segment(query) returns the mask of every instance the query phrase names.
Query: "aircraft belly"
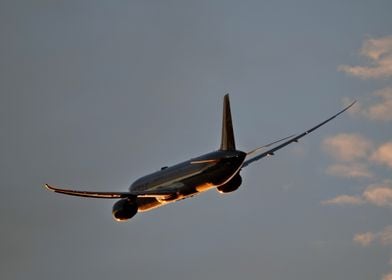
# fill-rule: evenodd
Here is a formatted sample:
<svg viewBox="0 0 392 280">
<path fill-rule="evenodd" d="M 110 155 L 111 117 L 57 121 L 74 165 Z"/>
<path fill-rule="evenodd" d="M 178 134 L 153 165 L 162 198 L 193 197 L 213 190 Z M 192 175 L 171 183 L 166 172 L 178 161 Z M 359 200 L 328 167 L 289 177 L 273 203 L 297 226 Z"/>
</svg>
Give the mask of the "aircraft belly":
<svg viewBox="0 0 392 280">
<path fill-rule="evenodd" d="M 188 198 L 217 187 L 223 184 L 232 178 L 239 170 L 242 160 L 238 161 L 223 160 L 211 162 L 197 161 L 183 163 L 175 167 L 165 169 L 161 172 L 149 175 L 136 181 L 131 187 L 131 192 L 140 197 L 146 197 L 155 198 L 161 204 L 154 206 L 154 208 L 162 206 L 165 204 Z"/>
<path fill-rule="evenodd" d="M 155 198 L 137 198 L 138 211 L 140 212 L 144 212 L 149 211 L 155 209 L 164 205 Z"/>
<path fill-rule="evenodd" d="M 195 187 L 197 188 L 195 188 L 197 192 L 203 192 L 211 189 L 215 187 L 216 186 L 211 183 L 203 183 L 205 184 L 201 184 L 197 186 Z"/>
<path fill-rule="evenodd" d="M 175 193 L 179 191 L 184 187 L 184 183 L 180 182 L 173 182 L 175 183 L 166 184 L 155 186 L 150 187 L 144 191 L 146 191 L 146 193 L 151 192 L 159 191 L 161 190 L 170 193 Z"/>
<path fill-rule="evenodd" d="M 141 197 L 139 209 L 140 212 L 144 212 L 152 210 L 174 202 L 195 196 L 201 193 L 217 187 L 219 185 L 224 183 L 231 178 L 239 171 L 239 167 L 234 165 L 229 168 L 217 165 L 214 168 L 208 169 L 203 172 L 197 174 L 185 174 L 181 177 L 177 178 L 177 181 L 172 180 L 163 184 L 146 186 L 141 190 L 146 196 L 145 198 Z M 143 204 L 141 199 L 150 199 L 148 200 L 144 200 Z M 159 194 L 155 198 L 153 194 Z M 151 197 L 148 197 L 150 193 Z"/>
</svg>

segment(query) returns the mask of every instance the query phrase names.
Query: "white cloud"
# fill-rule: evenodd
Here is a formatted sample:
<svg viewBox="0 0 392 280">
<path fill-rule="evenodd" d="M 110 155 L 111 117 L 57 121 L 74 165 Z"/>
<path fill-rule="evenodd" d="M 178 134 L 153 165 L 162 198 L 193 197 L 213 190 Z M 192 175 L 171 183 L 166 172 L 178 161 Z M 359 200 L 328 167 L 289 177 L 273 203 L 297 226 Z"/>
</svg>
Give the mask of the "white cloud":
<svg viewBox="0 0 392 280">
<path fill-rule="evenodd" d="M 358 243 L 364 247 L 368 246 L 375 240 L 376 236 L 377 235 L 371 232 L 366 232 L 368 233 L 363 233 L 355 234 L 354 238 L 353 239 L 354 242 Z"/>
<path fill-rule="evenodd" d="M 341 195 L 329 200 L 328 200 L 321 202 L 324 204 L 332 204 L 345 205 L 349 204 L 350 205 L 357 205 L 365 203 L 362 199 L 361 197 L 357 196 L 343 195 Z"/>
<path fill-rule="evenodd" d="M 324 141 L 324 146 L 325 150 L 335 157 L 340 163 L 332 165 L 327 169 L 328 173 L 335 176 L 356 178 L 363 177 L 373 177 L 368 168 L 368 163 L 374 163 L 381 164 L 392 168 L 392 141 L 383 144 L 374 151 L 371 142 L 367 141 L 370 146 L 365 144 L 362 151 L 356 153 L 349 148 L 350 142 L 347 138 L 335 139 L 340 141 Z M 342 65 L 338 67 L 338 70 L 362 79 L 384 79 L 392 77 L 392 36 L 377 38 L 371 38 L 364 41 L 360 53 L 361 56 L 367 59 L 367 63 L 360 65 Z M 392 121 L 392 87 L 387 87 L 373 93 L 371 97 L 365 98 L 352 107 L 348 112 L 351 116 L 362 117 L 374 121 L 381 121 L 388 122 Z M 351 205 L 370 204 L 382 207 L 392 207 L 392 181 L 387 180 L 380 184 L 374 184 L 369 186 L 359 195 L 341 195 L 321 203 L 325 204 L 347 204 Z M 385 227 L 381 232 L 369 232 L 354 234 L 353 241 L 365 247 L 375 243 L 385 246 L 392 246 L 392 225 Z M 392 280 L 392 271 L 382 276 L 382 280 Z M 360 148 L 356 141 L 352 141 L 354 145 L 353 149 Z M 352 100 L 345 98 L 343 102 L 347 104 Z M 392 258 L 389 263 L 392 265 Z"/>
<path fill-rule="evenodd" d="M 342 65 L 338 67 L 338 70 L 342 71 L 351 75 L 356 76 L 363 79 L 375 78 L 385 78 L 392 77 L 392 36 L 381 37 L 383 38 L 373 39 L 369 39 L 364 42 L 359 54 L 369 59 L 369 66 L 356 66 Z"/>
<path fill-rule="evenodd" d="M 385 227 L 382 231 L 378 232 L 368 232 L 355 234 L 353 238 L 353 242 L 357 243 L 363 247 L 367 247 L 373 244 L 378 244 L 384 246 L 388 246 L 392 245 L 392 225 Z M 382 277 L 382 280 L 392 280 L 392 272 L 388 274 L 387 274 Z M 389 263 L 392 265 L 392 258 Z"/>
<path fill-rule="evenodd" d="M 380 164 L 384 164 L 392 168 L 392 140 L 391 142 L 387 142 L 383 144 L 376 150 L 371 157 L 371 160 L 375 161 L 375 162 Z"/>
<path fill-rule="evenodd" d="M 388 274 L 383 276 L 382 280 L 392 280 L 392 272 Z M 390 265 L 392 265 L 392 257 L 389 262 Z"/>
<path fill-rule="evenodd" d="M 332 199 L 324 201 L 322 201 L 322 204 L 328 204 L 347 205 L 359 205 L 365 203 L 365 201 L 359 196 L 340 195 Z"/>
<path fill-rule="evenodd" d="M 391 181 L 387 181 L 380 185 L 372 185 L 367 188 L 363 193 L 362 195 L 363 199 L 372 204 L 379 206 L 392 206 L 392 185 Z"/>
<path fill-rule="evenodd" d="M 328 167 L 326 172 L 331 175 L 339 177 L 354 178 L 369 178 L 373 177 L 373 175 L 368 169 L 367 165 L 362 163 L 339 163 L 337 164 L 333 164 Z"/>
<path fill-rule="evenodd" d="M 373 93 L 371 98 L 367 100 L 362 100 L 363 103 L 357 102 L 355 106 L 351 107 L 348 113 L 353 116 L 362 116 L 368 119 L 376 121 L 382 121 L 386 122 L 388 121 L 392 121 L 392 87 L 386 87 L 386 88 L 376 91 Z M 343 98 L 343 104 L 347 105 L 351 103 L 352 99 L 347 98 Z M 370 101 L 374 99 L 378 100 L 375 103 Z"/>
<path fill-rule="evenodd" d="M 364 247 L 376 242 L 384 246 L 387 246 L 392 245 L 392 225 L 385 227 L 382 231 L 378 232 L 371 232 L 355 234 L 353 240 L 354 242 L 358 243 Z"/>
<path fill-rule="evenodd" d="M 366 247 L 374 243 L 377 243 L 383 246 L 391 246 L 392 244 L 392 225 L 385 227 L 382 231 L 378 232 L 373 232 L 359 233 L 354 235 L 353 240 L 356 243 L 364 247 Z M 382 280 L 392 280 L 392 271 L 391 273 L 384 275 L 383 274 Z M 392 265 L 392 258 L 389 262 L 390 265 Z"/>
<path fill-rule="evenodd" d="M 392 273 L 386 275 L 384 275 L 382 279 L 383 280 L 392 280 Z"/>
<path fill-rule="evenodd" d="M 365 189 L 361 195 L 341 195 L 329 200 L 322 201 L 321 203 L 330 205 L 334 204 L 339 205 L 359 205 L 367 203 L 381 207 L 392 207 L 392 181 L 387 180 L 381 184 L 374 184 L 369 186 Z"/>
<path fill-rule="evenodd" d="M 348 133 L 342 133 L 335 136 L 326 138 L 323 142 L 323 146 L 324 150 L 338 160 L 343 161 L 353 161 L 359 159 L 367 158 L 373 146 L 371 142 L 364 137 L 358 134 Z"/>
<path fill-rule="evenodd" d="M 381 98 L 381 101 L 373 105 L 372 105 L 365 111 L 369 118 L 373 120 L 390 121 L 392 121 L 392 87 L 388 87 L 381 90 L 375 92 L 373 95 L 377 97 Z"/>
</svg>

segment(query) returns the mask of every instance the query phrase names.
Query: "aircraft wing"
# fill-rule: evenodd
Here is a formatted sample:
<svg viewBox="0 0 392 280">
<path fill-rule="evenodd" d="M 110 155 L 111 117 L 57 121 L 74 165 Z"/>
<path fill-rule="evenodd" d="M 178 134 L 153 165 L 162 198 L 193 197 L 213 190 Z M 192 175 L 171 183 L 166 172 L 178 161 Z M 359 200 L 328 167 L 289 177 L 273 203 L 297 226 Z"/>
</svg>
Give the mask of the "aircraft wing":
<svg viewBox="0 0 392 280">
<path fill-rule="evenodd" d="M 111 199 L 129 198 L 134 197 L 163 197 L 177 193 L 175 188 L 165 187 L 149 190 L 138 191 L 126 192 L 97 192 L 85 191 L 66 189 L 59 188 L 48 185 L 50 184 L 45 184 L 44 187 L 54 192 L 68 195 L 73 196 L 92 198 Z"/>
<path fill-rule="evenodd" d="M 306 131 L 301 133 L 296 136 L 294 136 L 288 140 L 279 145 L 264 152 L 254 157 L 244 161 L 242 168 L 247 166 L 252 163 L 265 157 L 268 156 L 274 155 L 274 152 L 294 142 L 298 142 L 299 139 L 307 135 L 322 126 L 338 116 L 347 110 L 351 107 L 357 102 L 353 101 L 352 103 L 331 117 L 324 121 L 311 128 Z M 253 151 L 249 153 L 247 154 L 253 153 Z M 279 140 L 275 142 L 280 142 Z"/>
<path fill-rule="evenodd" d="M 43 185 L 48 189 L 54 192 L 74 196 L 85 197 L 94 198 L 113 199 L 126 198 L 133 197 L 136 196 L 129 192 L 97 192 L 81 191 L 66 189 L 62 189 L 51 186 L 47 184 Z"/>
</svg>

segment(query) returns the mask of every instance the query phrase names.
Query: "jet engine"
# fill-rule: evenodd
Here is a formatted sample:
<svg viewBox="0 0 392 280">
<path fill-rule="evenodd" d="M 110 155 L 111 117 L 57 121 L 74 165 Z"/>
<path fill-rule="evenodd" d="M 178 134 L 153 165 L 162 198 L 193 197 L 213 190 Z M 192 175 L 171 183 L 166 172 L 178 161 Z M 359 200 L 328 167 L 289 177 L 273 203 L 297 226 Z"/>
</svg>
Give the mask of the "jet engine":
<svg viewBox="0 0 392 280">
<path fill-rule="evenodd" d="M 217 187 L 218 192 L 223 193 L 227 193 L 232 192 L 238 189 L 240 186 L 242 182 L 242 177 L 238 174 L 237 173 L 230 181 L 225 184 L 221 186 Z"/>
<path fill-rule="evenodd" d="M 138 206 L 136 200 L 137 199 L 132 199 L 126 198 L 128 199 L 122 199 L 116 202 L 113 206 L 112 212 L 113 216 L 116 221 L 125 221 L 133 217 L 138 211 Z"/>
</svg>

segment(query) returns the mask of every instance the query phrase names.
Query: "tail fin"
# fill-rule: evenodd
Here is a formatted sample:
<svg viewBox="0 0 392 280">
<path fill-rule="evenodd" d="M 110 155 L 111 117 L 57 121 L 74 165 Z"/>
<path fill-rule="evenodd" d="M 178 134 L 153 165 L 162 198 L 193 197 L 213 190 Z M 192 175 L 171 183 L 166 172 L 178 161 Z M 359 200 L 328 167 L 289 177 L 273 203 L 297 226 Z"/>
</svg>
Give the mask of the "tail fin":
<svg viewBox="0 0 392 280">
<path fill-rule="evenodd" d="M 227 93 L 224 97 L 223 111 L 222 128 L 221 143 L 220 150 L 236 150 L 235 146 L 235 142 L 233 128 L 231 115 L 230 104 L 229 96 Z"/>
</svg>

